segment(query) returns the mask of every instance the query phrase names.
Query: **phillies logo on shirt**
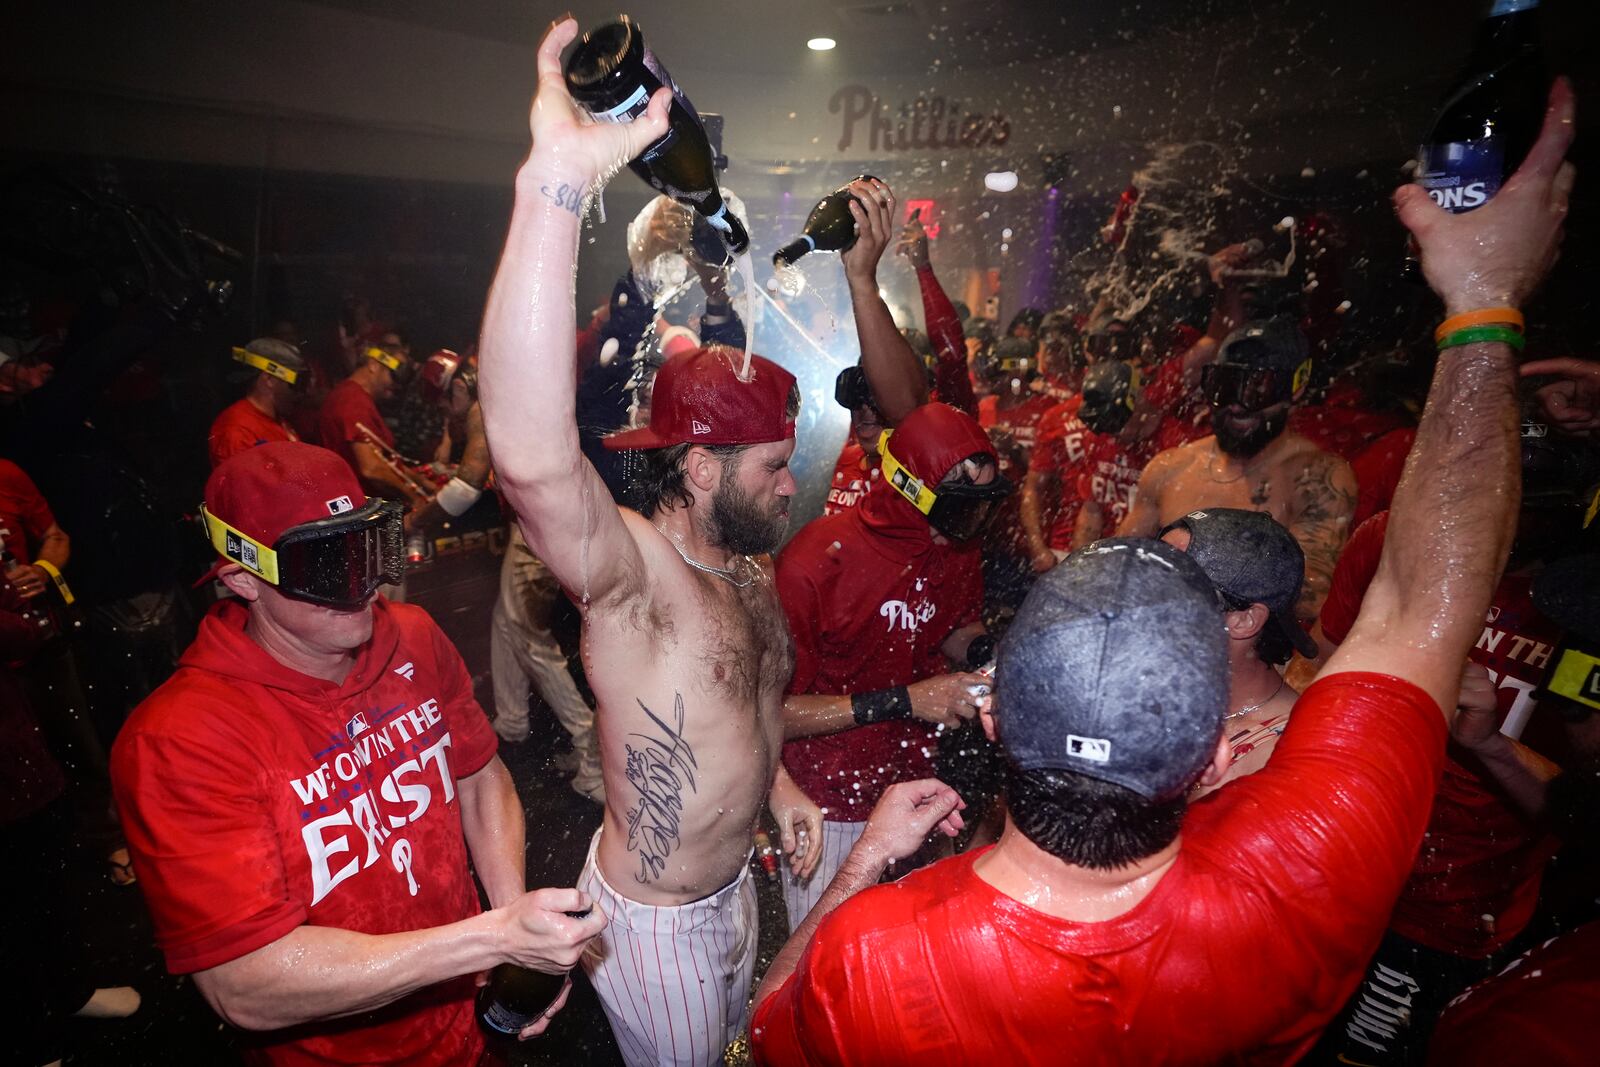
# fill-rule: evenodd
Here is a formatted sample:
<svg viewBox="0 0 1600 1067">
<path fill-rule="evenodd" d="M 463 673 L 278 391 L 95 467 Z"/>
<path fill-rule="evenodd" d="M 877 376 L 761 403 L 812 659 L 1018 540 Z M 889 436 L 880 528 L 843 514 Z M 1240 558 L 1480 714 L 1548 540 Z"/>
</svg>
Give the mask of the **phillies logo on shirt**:
<svg viewBox="0 0 1600 1067">
<path fill-rule="evenodd" d="M 906 600 L 888 600 L 880 606 L 879 614 L 887 620 L 887 629 L 891 634 L 897 630 L 913 633 L 917 632 L 922 625 L 932 620 L 938 609 L 925 596 L 917 597 L 915 604 L 910 603 Z M 913 593 L 920 594 L 923 590 L 926 580 L 920 578 L 915 581 Z"/>
<path fill-rule="evenodd" d="M 387 853 L 392 869 L 405 877 L 411 896 L 420 890 L 413 874 L 413 844 L 394 833 L 422 818 L 434 805 L 438 791 L 446 805 L 455 798 L 455 781 L 449 762 L 451 738 L 435 697 L 408 709 L 403 704 L 383 711 L 357 713 L 346 725 L 346 739 L 333 746 L 339 749 L 311 773 L 288 782 L 301 806 L 301 837 L 311 865 L 313 907 L 341 883 L 376 864 Z"/>
</svg>

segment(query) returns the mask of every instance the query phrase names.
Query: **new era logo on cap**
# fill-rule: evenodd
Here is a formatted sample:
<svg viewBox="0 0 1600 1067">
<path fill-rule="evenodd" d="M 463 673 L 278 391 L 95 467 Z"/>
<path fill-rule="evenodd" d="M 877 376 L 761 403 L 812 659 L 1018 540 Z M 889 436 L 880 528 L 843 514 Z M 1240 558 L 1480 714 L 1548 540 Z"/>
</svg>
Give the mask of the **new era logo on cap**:
<svg viewBox="0 0 1600 1067">
<path fill-rule="evenodd" d="M 1091 738 L 1068 734 L 1067 754 L 1074 757 L 1101 763 L 1109 762 L 1111 753 L 1111 742 L 1107 739 Z"/>
<path fill-rule="evenodd" d="M 350 496 L 343 495 L 326 501 L 326 505 L 330 515 L 337 515 L 354 510 L 354 505 Z"/>
<path fill-rule="evenodd" d="M 239 537 L 231 532 L 227 532 L 225 548 L 227 556 L 253 570 L 259 570 L 258 554 L 255 545 Z"/>
<path fill-rule="evenodd" d="M 711 427 L 707 424 L 698 420 L 691 420 L 691 430 L 694 435 L 702 435 L 711 433 Z"/>
<path fill-rule="evenodd" d="M 408 661 L 394 669 L 394 673 L 406 679 L 408 682 L 413 680 L 414 674 L 414 662 Z"/>
</svg>

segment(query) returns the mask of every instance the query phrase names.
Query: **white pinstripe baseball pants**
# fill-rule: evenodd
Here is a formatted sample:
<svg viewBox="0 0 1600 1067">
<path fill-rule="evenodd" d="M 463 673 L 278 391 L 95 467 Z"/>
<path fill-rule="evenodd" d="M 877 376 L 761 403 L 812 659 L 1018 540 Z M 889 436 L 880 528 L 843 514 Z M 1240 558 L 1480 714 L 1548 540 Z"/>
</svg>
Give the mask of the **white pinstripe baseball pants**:
<svg viewBox="0 0 1600 1067">
<path fill-rule="evenodd" d="M 599 998 L 628 1067 L 705 1067 L 722 1064 L 724 1048 L 746 1024 L 757 944 L 757 900 L 747 861 L 738 877 L 708 898 L 673 907 L 650 906 L 620 896 L 599 871 L 596 854 L 600 831 L 595 832 L 578 887 L 597 901 L 609 923 L 584 956 L 582 964 Z"/>
<path fill-rule="evenodd" d="M 789 868 L 785 856 L 782 875 L 782 886 L 788 917 L 789 930 L 792 934 L 818 900 L 841 866 L 853 846 L 865 830 L 866 822 L 845 822 L 823 821 L 822 857 L 808 881 L 798 881 Z"/>
</svg>

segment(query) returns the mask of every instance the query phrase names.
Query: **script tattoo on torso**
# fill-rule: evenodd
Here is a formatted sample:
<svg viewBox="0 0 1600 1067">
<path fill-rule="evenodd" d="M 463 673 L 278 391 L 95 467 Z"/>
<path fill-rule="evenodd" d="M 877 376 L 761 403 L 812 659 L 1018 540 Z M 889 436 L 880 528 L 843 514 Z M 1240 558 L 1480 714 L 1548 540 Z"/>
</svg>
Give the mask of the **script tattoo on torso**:
<svg viewBox="0 0 1600 1067">
<path fill-rule="evenodd" d="M 638 853 L 640 866 L 635 878 L 640 884 L 648 884 L 661 875 L 671 852 L 681 844 L 680 825 L 684 791 L 695 792 L 697 764 L 693 751 L 682 736 L 685 718 L 684 698 L 678 693 L 675 698 L 671 724 L 665 721 L 640 701 L 639 706 L 657 728 L 650 733 L 635 732 L 629 735 L 639 744 L 626 744 L 626 781 L 640 792 L 638 804 L 626 813 L 628 831 L 627 850 Z"/>
</svg>

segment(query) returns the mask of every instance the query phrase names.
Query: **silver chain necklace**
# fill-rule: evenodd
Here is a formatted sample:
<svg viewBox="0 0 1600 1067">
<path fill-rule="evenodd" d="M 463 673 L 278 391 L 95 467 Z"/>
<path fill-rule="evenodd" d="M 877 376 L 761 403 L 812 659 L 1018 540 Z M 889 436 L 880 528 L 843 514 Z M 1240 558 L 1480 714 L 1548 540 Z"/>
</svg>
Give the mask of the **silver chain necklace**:
<svg viewBox="0 0 1600 1067">
<path fill-rule="evenodd" d="M 678 536 L 657 526 L 658 531 L 664 534 L 686 564 L 695 569 L 719 578 L 740 589 L 746 588 L 754 582 L 756 576 L 752 573 L 741 582 L 736 576 L 736 568 L 719 568 L 696 560 L 690 556 L 679 542 Z M 748 556 L 742 556 L 738 558 L 747 566 L 753 566 L 753 560 Z"/>
<path fill-rule="evenodd" d="M 1265 699 L 1257 703 L 1226 714 L 1223 720 L 1230 721 L 1245 716 L 1258 710 L 1276 698 L 1282 691 L 1286 684 L 1286 679 L 1280 677 L 1279 686 Z"/>
</svg>

